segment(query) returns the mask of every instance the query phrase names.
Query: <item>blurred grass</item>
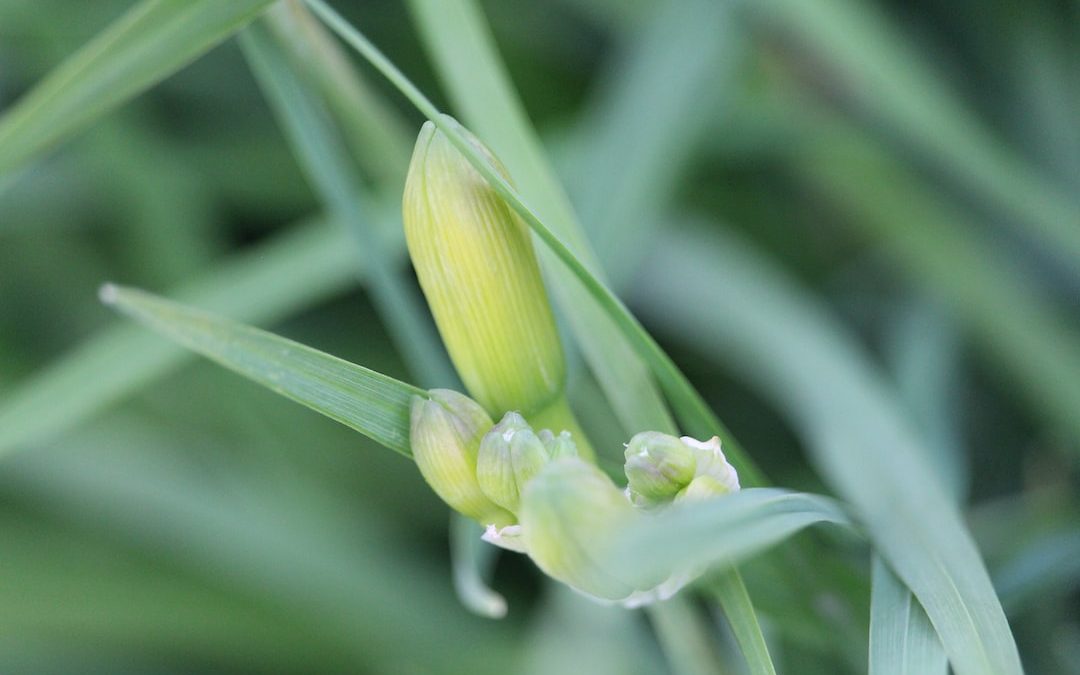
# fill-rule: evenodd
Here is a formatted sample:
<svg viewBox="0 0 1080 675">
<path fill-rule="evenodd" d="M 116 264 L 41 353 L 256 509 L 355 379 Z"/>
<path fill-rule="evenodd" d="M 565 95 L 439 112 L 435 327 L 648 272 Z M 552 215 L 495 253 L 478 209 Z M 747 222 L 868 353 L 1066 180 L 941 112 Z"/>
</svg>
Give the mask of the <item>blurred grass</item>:
<svg viewBox="0 0 1080 675">
<path fill-rule="evenodd" d="M 218 30 L 145 43 L 183 48 L 166 58 L 135 58 L 106 74 L 101 103 L 83 104 L 90 89 L 51 87 L 69 115 L 60 123 L 19 111 L 18 96 L 133 4 L 5 0 L 0 8 L 0 164 L 9 170 L 0 192 L 0 525 L 5 539 L 1 671 L 243 671 L 506 672 L 527 661 L 531 672 L 658 672 L 662 648 L 640 617 L 586 605 L 547 586 L 517 560 L 500 561 L 493 580 L 511 607 L 503 624 L 472 618 L 452 598 L 444 513 L 407 462 L 380 452 L 357 436 L 203 366 L 181 369 L 190 357 L 148 334 L 115 324 L 93 295 L 106 278 L 141 285 L 244 322 L 254 322 L 403 379 L 411 375 L 365 275 L 371 270 L 294 161 L 239 50 L 229 41 L 173 76 L 170 72 L 225 35 Z M 750 4 L 552 2 L 541 22 L 523 2 L 483 3 L 495 43 L 544 146 L 553 150 L 571 203 L 614 286 L 639 290 L 675 278 L 700 279 L 684 259 L 657 255 L 685 235 L 687 211 L 736 230 L 804 286 L 858 346 L 921 439 L 920 456 L 967 514 L 1014 630 L 1027 673 L 1072 672 L 1080 573 L 1075 559 L 1078 257 L 1077 8 L 1057 2 L 952 4 L 781 0 Z M 396 227 L 393 203 L 418 117 L 399 106 L 381 82 L 367 81 L 319 27 L 300 20 L 270 25 L 340 128 L 334 143 L 355 165 L 355 196 L 365 194 L 365 222 Z M 814 452 L 776 398 L 757 398 L 764 384 L 698 329 L 657 322 L 642 293 L 628 296 L 765 471 L 801 489 L 824 491 L 830 475 L 806 460 Z M 748 563 L 745 577 L 781 672 L 862 672 L 865 662 L 867 609 L 824 594 L 793 599 L 769 595 L 805 570 L 790 563 L 785 548 Z M 394 3 L 338 4 L 429 92 L 446 62 L 425 62 L 410 12 Z M 870 602 L 866 553 L 814 534 L 836 559 L 816 561 L 809 573 L 837 577 L 856 601 Z M 692 315 L 713 307 L 727 277 L 719 257 L 701 261 L 716 286 L 678 289 L 664 300 L 672 314 Z M 411 287 L 398 242 L 392 237 L 384 262 Z M 95 122 L 90 118 L 162 78 L 162 83 Z M 807 337 L 794 325 L 783 343 L 797 354 Z M 853 289 L 868 300 L 857 315 L 847 302 Z M 185 13 L 213 3 L 159 3 Z M 598 394 L 586 373 L 576 399 Z M 720 654 L 731 663 L 732 642 L 719 641 Z"/>
</svg>

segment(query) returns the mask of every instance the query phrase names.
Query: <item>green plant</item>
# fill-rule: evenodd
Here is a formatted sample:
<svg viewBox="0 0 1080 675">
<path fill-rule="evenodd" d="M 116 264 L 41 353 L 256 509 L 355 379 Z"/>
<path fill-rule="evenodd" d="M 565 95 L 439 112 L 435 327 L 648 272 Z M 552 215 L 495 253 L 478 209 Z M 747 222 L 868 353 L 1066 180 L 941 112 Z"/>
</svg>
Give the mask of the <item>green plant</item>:
<svg viewBox="0 0 1080 675">
<path fill-rule="evenodd" d="M 66 259 L 73 278 L 115 276 L 116 262 L 71 235 L 34 194 L 40 181 L 98 174 L 122 216 L 117 236 L 136 263 L 118 274 L 176 300 L 122 286 L 104 285 L 101 299 L 175 342 L 365 435 L 341 434 L 209 370 L 179 373 L 186 352 L 130 325 L 109 327 L 21 383 L 0 382 L 0 490 L 12 506 L 0 514 L 13 577 L 31 591 L 1 593 L 0 623 L 34 639 L 16 645 L 4 667 L 46 669 L 49 632 L 72 630 L 80 638 L 50 663 L 81 663 L 85 651 L 109 668 L 136 642 L 150 653 L 203 659 L 214 667 L 449 672 L 654 672 L 804 672 L 1013 673 L 1052 671 L 1068 661 L 1075 522 L 1068 468 L 1076 455 L 1080 342 L 1067 319 L 1076 257 L 1077 203 L 975 116 L 874 5 L 832 0 L 746 4 L 675 0 L 653 7 L 580 2 L 625 53 L 593 106 L 556 142 L 541 143 L 498 50 L 479 2 L 412 0 L 407 5 L 457 121 L 446 114 L 401 70 L 375 46 L 384 33 L 347 20 L 322 0 L 228 3 L 144 0 L 0 116 L 0 194 L 49 233 L 9 270 L 33 270 L 34 254 Z M 153 137 L 153 110 L 126 108 L 90 134 L 89 164 L 29 163 L 237 32 L 244 64 L 287 141 L 288 154 L 240 124 L 207 146 Z M 795 245 L 800 209 L 772 205 L 773 180 L 810 187 L 784 199 L 875 241 L 917 291 L 874 291 L 900 318 L 875 307 L 871 326 L 889 336 L 879 359 L 810 284 L 850 257 L 849 276 L 866 281 L 866 260 Z M 220 165 L 223 156 L 253 157 L 230 199 L 294 215 L 316 205 L 319 215 L 228 259 L 212 231 L 183 225 L 214 220 L 192 168 Z M 1045 423 L 1061 430 L 1049 449 L 1021 450 L 978 436 L 994 469 L 967 470 L 953 389 L 957 374 L 998 368 L 1019 393 L 978 394 L 1008 413 L 983 425 L 1014 439 Z M 85 333 L 101 319 L 55 275 L 16 271 L 2 297 L 18 313 L 24 283 L 61 331 Z M 495 546 L 525 551 L 555 582 L 536 603 L 518 580 L 494 579 Z M 1010 486 L 1022 498 L 968 517 L 966 485 L 981 502 L 1022 454 L 1050 487 Z M 356 307 L 308 323 L 294 319 L 359 283 L 373 303 L 365 322 L 387 330 L 344 330 Z M 981 221 L 990 209 L 999 229 L 1064 263 L 1060 276 L 1032 274 Z M 807 99 L 785 80 L 803 82 L 798 49 L 858 105 Z M 751 181 L 751 199 L 693 173 L 736 165 L 748 156 L 773 178 Z M 470 617 L 449 597 L 446 565 L 419 548 L 445 536 L 444 510 L 417 478 L 421 474 L 451 508 L 450 566 L 460 605 L 497 623 Z M 650 632 L 629 609 L 604 610 L 563 593 L 564 584 L 601 600 L 645 605 Z M 477 213 L 492 220 L 482 238 L 454 240 L 453 228 Z M 974 369 L 956 346 L 970 337 L 990 358 Z M 0 332 L 0 367 L 26 368 Z M 806 452 L 812 472 L 786 450 L 789 430 Z M 719 213 L 748 224 L 742 236 L 715 222 Z M 412 128 L 424 128 L 407 183 Z M 295 341 L 238 322 L 279 325 Z M 722 386 L 731 375 L 765 400 Z M 93 421 L 139 391 L 139 404 Z M 865 246 L 838 235 L 829 251 Z M 284 177 L 260 175 L 259 167 L 292 167 Z M 1041 76 L 1062 83 L 1045 53 Z M 786 270 L 746 241 L 774 249 Z M 372 82 L 346 46 L 382 77 Z M 93 171 L 102 156 L 125 172 Z M 716 444 L 679 441 L 680 431 Z M 122 159 L 145 152 L 141 169 Z M 532 566 L 509 567 L 532 581 Z M 932 183 L 946 171 L 958 185 Z"/>
</svg>

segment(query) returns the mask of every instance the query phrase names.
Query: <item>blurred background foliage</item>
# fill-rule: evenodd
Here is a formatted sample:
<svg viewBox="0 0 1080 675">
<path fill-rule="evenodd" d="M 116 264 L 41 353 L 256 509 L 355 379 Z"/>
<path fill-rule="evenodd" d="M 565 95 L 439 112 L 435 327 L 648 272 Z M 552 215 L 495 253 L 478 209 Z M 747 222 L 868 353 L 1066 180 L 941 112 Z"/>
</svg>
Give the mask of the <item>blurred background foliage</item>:
<svg viewBox="0 0 1080 675">
<path fill-rule="evenodd" d="M 453 597 L 446 512 L 410 463 L 346 429 L 121 323 L 96 301 L 97 287 L 109 279 L 174 295 L 405 380 L 421 381 L 390 337 L 345 231 L 332 227 L 234 38 L 36 160 L 0 178 L 0 634 L 0 672 L 661 672 L 666 666 L 643 615 L 598 608 L 548 583 L 516 556 L 500 558 L 494 586 L 509 599 L 510 615 L 500 623 L 473 616 Z M 1004 603 L 1029 673 L 1080 673 L 1080 529 L 1076 468 L 1080 429 L 1080 5 L 1065 0 L 919 1 L 777 0 L 743 3 L 500 0 L 482 3 L 499 49 L 611 281 L 699 387 L 756 460 L 779 485 L 827 493 L 782 405 L 694 326 L 711 291 L 682 292 L 696 278 L 725 279 L 708 248 L 747 246 L 827 312 L 883 374 L 966 513 Z M 770 553 L 744 570 L 782 672 L 859 672 L 865 668 L 869 566 L 864 552 L 842 548 L 818 573 L 849 594 L 794 599 L 772 591 L 785 571 Z M 0 111 L 131 6 L 126 0 L 0 0 Z M 354 100 L 333 81 L 342 107 L 371 100 L 397 136 L 345 132 L 372 209 L 396 242 L 395 187 L 422 119 L 380 80 L 371 76 Z M 407 7 L 393 1 L 334 3 L 443 108 L 450 110 Z M 572 375 L 572 396 L 591 432 L 618 453 L 621 433 L 580 362 Z"/>
</svg>

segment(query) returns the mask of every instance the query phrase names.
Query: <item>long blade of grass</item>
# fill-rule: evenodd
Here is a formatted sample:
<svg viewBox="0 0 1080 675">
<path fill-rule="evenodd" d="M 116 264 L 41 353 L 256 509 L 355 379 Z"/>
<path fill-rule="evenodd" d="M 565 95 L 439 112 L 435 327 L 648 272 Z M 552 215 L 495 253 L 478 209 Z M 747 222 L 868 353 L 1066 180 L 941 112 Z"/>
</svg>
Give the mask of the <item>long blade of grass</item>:
<svg viewBox="0 0 1080 675">
<path fill-rule="evenodd" d="M 725 125 L 725 115 L 746 50 L 730 3 L 711 0 L 668 0 L 657 4 L 638 28 L 615 34 L 618 48 L 594 89 L 595 93 L 565 144 L 568 149 L 564 181 L 574 200 L 582 226 L 587 230 L 613 288 L 621 288 L 637 271 L 666 204 L 670 201 L 710 128 Z"/>
<path fill-rule="evenodd" d="M 864 136 L 845 127 L 824 121 L 804 144 L 795 160 L 795 170 L 851 212 L 847 222 L 883 242 L 911 279 L 945 301 L 956 316 L 975 329 L 975 336 L 1015 381 L 1034 414 L 1051 420 L 1074 437 L 1073 450 L 1080 447 L 1080 337 L 1036 284 L 1019 270 L 1000 247 L 983 235 L 959 212 L 932 194 L 930 188 Z"/>
<path fill-rule="evenodd" d="M 750 668 L 751 675 L 775 675 L 775 671 L 764 636 L 760 630 L 734 618 L 753 611 L 751 600 L 741 576 L 737 568 L 733 567 L 711 576 L 707 583 L 707 592 L 714 596 L 727 617 L 739 648 L 747 655 L 747 662 Z"/>
<path fill-rule="evenodd" d="M 387 101 L 375 92 L 357 70 L 341 46 L 300 0 L 287 0 L 264 16 L 271 27 L 293 54 L 311 79 L 315 81 L 356 160 L 377 186 L 388 194 L 401 195 L 414 139 L 405 119 L 388 105 Z"/>
<path fill-rule="evenodd" d="M 646 519 L 621 533 L 612 547 L 610 565 L 628 578 L 664 576 L 681 569 L 709 566 L 721 563 L 732 564 L 761 552 L 813 524 L 828 523 L 851 527 L 851 522 L 840 506 L 826 497 L 774 488 L 749 488 L 720 498 L 677 506 L 662 514 Z"/>
<path fill-rule="evenodd" d="M 411 397 L 425 394 L 421 389 L 284 338 L 130 288 L 107 285 L 100 290 L 102 301 L 176 342 L 278 393 L 358 431 L 384 446 L 411 458 L 409 442 L 409 411 Z"/>
<path fill-rule="evenodd" d="M 447 2 L 423 0 L 409 3 L 425 43 L 456 107 L 472 129 L 487 143 L 509 170 L 525 199 L 593 274 L 599 275 L 599 265 L 577 220 L 568 199 L 548 161 L 522 105 L 505 72 L 479 8 L 472 2 L 457 0 Z M 631 433 L 641 429 L 670 429 L 675 426 L 649 372 L 619 329 L 577 280 L 565 270 L 543 246 L 539 254 L 556 299 L 589 366 L 606 393 L 626 432 Z"/>
<path fill-rule="evenodd" d="M 873 558 L 871 608 L 869 670 L 870 675 L 947 675 L 948 662 L 938 637 L 925 612 L 902 582 L 896 578 L 879 557 Z"/>
<path fill-rule="evenodd" d="M 854 507 L 879 553 L 915 595 L 928 614 L 958 675 L 1022 673 L 1014 640 L 980 555 L 959 513 L 919 447 L 921 441 L 905 420 L 879 373 L 862 350 L 813 299 L 732 235 L 692 236 L 670 236 L 656 247 L 652 263 L 666 272 L 637 287 L 634 297 L 662 328 L 671 330 L 711 354 L 722 353 L 732 370 L 773 399 L 801 433 L 824 478 Z M 689 286 L 710 288 L 709 302 L 686 302 L 685 289 Z"/>
<path fill-rule="evenodd" d="M 135 326 L 125 325 L 104 330 L 0 398 L 0 454 L 56 437 L 159 378 L 192 356 L 190 352 L 161 340 Z M 339 231 L 322 222 L 298 225 L 280 237 L 217 265 L 200 276 L 170 292 L 170 295 L 244 321 L 256 323 L 276 321 L 352 285 L 359 270 L 354 256 Z"/>
<path fill-rule="evenodd" d="M 181 68 L 240 28 L 274 0 L 143 0 L 54 71 L 9 110 L 0 121 L 0 176 L 7 174 L 42 151 Z"/>
<path fill-rule="evenodd" d="M 770 0 L 746 5 L 768 21 L 798 35 L 844 77 L 848 92 L 876 117 L 886 122 L 932 159 L 967 181 L 981 196 L 1020 219 L 1014 222 L 1041 243 L 1044 251 L 1061 256 L 1067 270 L 1080 271 L 1080 200 L 1044 177 L 996 139 L 977 118 L 956 99 L 926 60 L 872 4 L 853 0 Z"/>
<path fill-rule="evenodd" d="M 339 134 L 328 114 L 305 84 L 282 48 L 264 26 L 256 24 L 239 34 L 241 47 L 277 116 L 295 155 L 333 220 L 344 225 L 355 241 L 354 250 L 367 270 L 368 285 L 379 313 L 410 369 L 427 388 L 452 386 L 457 380 L 431 323 L 426 320 L 426 311 L 415 291 L 407 285 L 400 271 L 392 265 L 396 256 L 391 256 L 371 213 L 374 197 L 365 190 L 354 165 L 347 155 Z"/>
<path fill-rule="evenodd" d="M 672 669 L 676 675 L 713 675 L 723 671 L 717 655 L 711 646 L 711 640 L 705 623 L 697 613 L 697 609 L 687 598 L 676 596 L 668 601 L 653 606 L 648 614 L 655 629 L 662 649 L 672 665 Z"/>
</svg>

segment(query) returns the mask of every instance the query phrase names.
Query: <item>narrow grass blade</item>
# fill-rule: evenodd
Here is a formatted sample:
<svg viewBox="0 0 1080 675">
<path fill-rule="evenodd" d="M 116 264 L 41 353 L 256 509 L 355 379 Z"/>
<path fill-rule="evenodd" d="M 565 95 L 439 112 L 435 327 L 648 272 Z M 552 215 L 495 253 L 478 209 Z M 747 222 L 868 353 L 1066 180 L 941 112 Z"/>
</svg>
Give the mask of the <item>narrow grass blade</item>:
<svg viewBox="0 0 1080 675">
<path fill-rule="evenodd" d="M 617 33 L 613 38 L 617 47 L 593 89 L 594 93 L 565 144 L 569 154 L 564 175 L 582 225 L 586 229 L 613 287 L 618 289 L 637 272 L 666 205 L 671 200 L 712 128 L 726 127 L 726 114 L 747 49 L 730 3 L 711 0 L 667 0 L 656 4 L 638 28 Z"/>
<path fill-rule="evenodd" d="M 815 300 L 732 235 L 693 236 L 668 236 L 654 251 L 652 263 L 667 272 L 637 287 L 634 298 L 659 326 L 691 341 L 705 352 L 722 356 L 733 371 L 774 400 L 804 439 L 823 477 L 857 512 L 878 552 L 916 596 L 930 618 L 958 675 L 1016 675 L 1021 668 L 1014 640 L 980 555 L 959 513 L 919 447 L 920 442 L 869 357 Z M 687 302 L 685 288 L 702 286 L 711 289 L 708 302 Z"/>
<path fill-rule="evenodd" d="M 457 380 L 433 327 L 426 317 L 426 309 L 416 292 L 406 283 L 401 270 L 394 266 L 395 256 L 388 255 L 389 244 L 375 226 L 373 214 L 374 197 L 365 190 L 355 167 L 346 152 L 338 130 L 323 107 L 303 80 L 283 48 L 263 25 L 255 24 L 240 34 L 241 47 L 278 119 L 302 168 L 333 220 L 344 225 L 355 241 L 354 251 L 367 270 L 368 284 L 380 316 L 387 326 L 410 371 L 428 388 L 453 386 Z"/>
<path fill-rule="evenodd" d="M 924 611 L 906 587 L 893 574 L 879 557 L 875 556 L 873 561 L 871 607 L 869 675 L 946 675 L 948 671 L 948 662 L 938 637 Z"/>
<path fill-rule="evenodd" d="M 996 358 L 1024 394 L 1032 413 L 1056 423 L 1073 436 L 1072 449 L 1080 449 L 1080 336 L 1071 329 L 1067 318 L 997 244 L 980 233 L 961 212 L 934 195 L 930 188 L 866 137 L 839 124 L 823 121 L 815 135 L 804 143 L 795 161 L 796 171 L 851 213 L 846 222 L 882 242 L 912 280 L 946 303 L 953 313 L 968 325 L 989 355 Z"/>
<path fill-rule="evenodd" d="M 0 400 L 0 454 L 54 438 L 128 396 L 173 369 L 190 356 L 190 352 L 166 342 L 134 326 L 125 325 L 104 330 L 23 383 L 19 383 Z M 169 294 L 246 322 L 274 322 L 352 285 L 361 270 L 340 231 L 322 222 L 298 225 L 272 241 L 222 262 Z"/>
<path fill-rule="evenodd" d="M 1080 271 L 1080 201 L 1064 187 L 1042 176 L 1014 152 L 1005 146 L 954 96 L 926 59 L 872 4 L 853 0 L 767 0 L 747 5 L 767 22 L 791 31 L 807 42 L 848 85 L 847 90 L 875 117 L 891 126 L 922 152 L 965 180 L 980 196 L 1019 219 L 1011 222 L 1041 244 L 1044 251 L 1061 257 L 1066 271 Z"/>
<path fill-rule="evenodd" d="M 387 194 L 399 195 L 402 191 L 414 139 L 405 119 L 374 91 L 354 66 L 340 44 L 310 12 L 301 0 L 287 0 L 265 15 L 270 26 L 296 58 L 308 77 L 316 83 L 356 160 L 377 186 Z"/>
<path fill-rule="evenodd" d="M 745 654 L 751 675 L 776 675 L 764 636 L 758 624 L 741 621 L 738 618 L 752 612 L 752 604 L 740 574 L 735 567 L 714 575 L 707 582 L 708 591 L 716 598 L 722 610 L 727 617 L 741 651 Z"/>
<path fill-rule="evenodd" d="M 0 121 L 0 176 L 8 173 L 35 155 L 176 71 L 230 35 L 270 4 L 273 0 L 143 0 L 58 68 L 9 110 Z"/>
<path fill-rule="evenodd" d="M 841 507 L 828 498 L 774 488 L 750 488 L 719 498 L 678 506 L 627 529 L 613 545 L 610 564 L 629 578 L 664 576 L 681 569 L 736 563 L 779 543 L 810 525 L 827 522 L 851 528 L 851 523 Z"/>
<path fill-rule="evenodd" d="M 411 456 L 409 444 L 409 412 L 411 396 L 425 394 L 422 390 L 389 377 L 278 336 L 169 301 L 139 290 L 107 285 L 101 288 L 101 300 L 161 334 L 274 391 L 354 429 L 388 448 L 406 456 Z"/>
<path fill-rule="evenodd" d="M 711 645 L 712 640 L 706 629 L 707 625 L 697 613 L 698 611 L 688 599 L 682 596 L 677 596 L 668 601 L 651 606 L 647 609 L 650 620 L 654 627 L 662 649 L 672 665 L 672 670 L 678 675 L 713 675 L 723 671 L 717 655 Z"/>
<path fill-rule="evenodd" d="M 573 273 L 619 328 L 638 354 L 649 366 L 665 392 L 678 410 L 687 432 L 698 437 L 721 436 L 729 459 L 738 470 L 743 483 L 751 486 L 764 484 L 764 477 L 732 435 L 723 425 L 670 358 L 642 327 L 625 306 L 573 253 L 566 243 L 541 220 L 525 203 L 517 192 L 463 136 L 454 122 L 446 117 L 364 36 L 321 0 L 308 0 L 308 4 L 328 25 L 384 75 L 429 119 L 439 127 L 493 188 L 523 219 L 568 269 Z M 667 424 L 660 424 L 657 429 L 667 428 Z M 649 417 L 659 421 L 655 413 Z"/>
<path fill-rule="evenodd" d="M 490 588 L 486 580 L 490 575 L 495 558 L 499 549 L 484 542 L 481 537 L 483 530 L 476 522 L 457 513 L 452 513 L 450 530 L 451 560 L 453 571 L 454 588 L 463 605 L 471 611 L 483 617 L 498 619 L 506 616 L 508 608 L 505 598 Z"/>
<path fill-rule="evenodd" d="M 599 266 L 566 196 L 546 158 L 538 138 L 496 52 L 492 38 L 478 6 L 470 1 L 443 2 L 422 0 L 410 3 L 426 45 L 455 105 L 474 132 L 489 145 L 511 173 L 523 196 L 592 274 L 600 275 Z M 649 372 L 621 332 L 578 280 L 557 262 L 551 252 L 541 247 L 539 253 L 553 292 L 585 358 L 608 397 L 626 432 L 632 433 L 642 429 L 673 430 L 673 422 Z"/>
</svg>

